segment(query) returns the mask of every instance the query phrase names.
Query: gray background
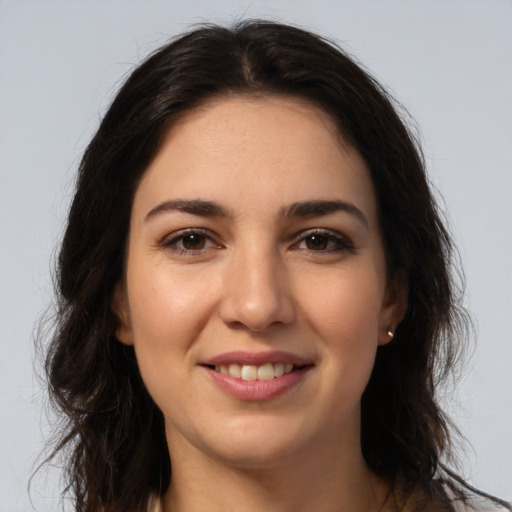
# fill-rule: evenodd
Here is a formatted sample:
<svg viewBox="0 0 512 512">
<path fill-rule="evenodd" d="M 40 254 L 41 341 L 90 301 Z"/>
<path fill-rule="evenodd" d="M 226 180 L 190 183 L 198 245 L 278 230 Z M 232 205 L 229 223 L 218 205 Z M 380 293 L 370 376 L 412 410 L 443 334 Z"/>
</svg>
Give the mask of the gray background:
<svg viewBox="0 0 512 512">
<path fill-rule="evenodd" d="M 512 193 L 512 2 L 508 0 L 456 1 L 379 1 L 279 0 L 271 2 L 243 1 L 54 1 L 0 1 L 0 274 L 0 512 L 27 511 L 32 509 L 26 488 L 37 455 L 49 431 L 44 410 L 44 391 L 34 375 L 34 325 L 51 300 L 50 260 L 58 243 L 73 185 L 73 178 L 79 157 L 122 78 L 151 50 L 192 23 L 207 21 L 228 22 L 241 17 L 263 17 L 296 23 L 338 40 L 377 76 L 409 110 L 420 127 L 431 176 L 444 197 L 466 271 L 467 301 L 479 325 L 478 346 L 456 393 L 448 389 L 448 407 L 473 448 L 466 446 L 462 470 L 474 485 L 512 500 L 512 324 Z M 32 485 L 32 502 L 38 511 L 55 511 L 59 471 L 51 471 L 38 475 Z"/>
</svg>

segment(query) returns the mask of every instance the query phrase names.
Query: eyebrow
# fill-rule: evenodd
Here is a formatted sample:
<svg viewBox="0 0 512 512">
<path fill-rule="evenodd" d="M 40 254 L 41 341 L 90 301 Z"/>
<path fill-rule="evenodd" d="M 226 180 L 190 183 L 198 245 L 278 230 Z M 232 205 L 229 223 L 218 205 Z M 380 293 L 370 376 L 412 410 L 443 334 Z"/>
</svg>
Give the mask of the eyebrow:
<svg viewBox="0 0 512 512">
<path fill-rule="evenodd" d="M 312 200 L 293 203 L 282 210 L 282 216 L 285 218 L 301 218 L 322 216 L 340 211 L 348 213 L 354 216 L 365 226 L 369 228 L 368 222 L 362 211 L 353 204 L 345 201 L 335 200 Z M 200 216 L 209 217 L 228 217 L 229 213 L 224 207 L 215 202 L 211 201 L 196 199 L 192 200 L 182 199 L 178 199 L 161 202 L 149 211 L 145 218 L 146 221 L 161 214 L 172 211 L 178 211 Z"/>
<path fill-rule="evenodd" d="M 356 217 L 365 227 L 369 228 L 369 223 L 362 211 L 353 204 L 345 201 L 335 200 L 312 200 L 293 203 L 284 209 L 283 215 L 285 218 L 302 217 L 312 217 L 321 216 L 340 211 L 348 213 Z"/>
<path fill-rule="evenodd" d="M 196 199 L 192 200 L 176 199 L 178 200 L 171 200 L 160 203 L 148 212 L 145 218 L 146 221 L 160 214 L 171 211 L 179 211 L 196 215 L 208 217 L 228 217 L 228 212 L 222 206 L 215 202 Z"/>
</svg>

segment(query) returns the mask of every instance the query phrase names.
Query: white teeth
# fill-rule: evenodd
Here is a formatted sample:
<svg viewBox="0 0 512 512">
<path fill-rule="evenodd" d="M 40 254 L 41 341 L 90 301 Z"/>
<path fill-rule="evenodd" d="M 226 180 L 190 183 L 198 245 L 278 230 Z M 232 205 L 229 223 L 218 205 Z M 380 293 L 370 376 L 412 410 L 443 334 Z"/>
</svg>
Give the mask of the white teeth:
<svg viewBox="0 0 512 512">
<path fill-rule="evenodd" d="M 242 365 L 235 363 L 232 364 L 215 366 L 215 371 L 229 375 L 232 377 L 248 381 L 257 380 L 270 380 L 281 377 L 292 372 L 294 367 L 293 363 L 277 363 L 275 364 L 267 363 L 260 366 L 252 365 Z"/>
<path fill-rule="evenodd" d="M 249 365 L 243 365 L 241 371 L 241 376 L 242 380 L 257 380 L 258 374 L 258 368 L 257 366 Z"/>
<path fill-rule="evenodd" d="M 274 366 L 274 376 L 277 378 L 282 376 L 283 374 L 284 376 L 284 364 L 280 363 L 279 363 L 275 365 Z"/>
<path fill-rule="evenodd" d="M 272 364 L 268 363 L 258 367 L 257 372 L 257 376 L 258 380 L 272 380 L 274 377 L 274 368 Z"/>
<path fill-rule="evenodd" d="M 231 377 L 237 378 L 241 378 L 241 373 L 242 367 L 238 364 L 234 363 L 236 364 L 232 364 L 228 365 L 228 372 Z"/>
</svg>

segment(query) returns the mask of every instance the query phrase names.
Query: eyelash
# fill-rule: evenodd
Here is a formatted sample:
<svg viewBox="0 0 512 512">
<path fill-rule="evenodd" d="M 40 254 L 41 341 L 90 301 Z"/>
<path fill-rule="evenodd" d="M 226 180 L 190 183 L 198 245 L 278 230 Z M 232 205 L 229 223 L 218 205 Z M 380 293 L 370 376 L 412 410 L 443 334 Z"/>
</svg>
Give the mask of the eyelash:
<svg viewBox="0 0 512 512">
<path fill-rule="evenodd" d="M 355 247 L 350 239 L 335 232 L 328 230 L 318 228 L 301 233 L 295 238 L 299 238 L 292 246 L 293 250 L 301 250 L 316 253 L 351 252 L 355 252 Z M 217 244 L 209 231 L 196 228 L 190 228 L 173 234 L 171 238 L 165 239 L 162 243 L 162 247 L 178 255 L 193 256 L 197 256 L 202 254 L 211 247 L 202 247 L 198 249 L 187 249 L 183 247 L 179 247 L 178 244 L 183 242 L 186 237 L 199 236 L 204 244 L 213 244 L 215 248 L 222 248 L 221 244 Z M 318 250 L 298 247 L 313 237 L 317 237 L 325 240 L 327 245 L 333 244 L 336 246 Z"/>
<path fill-rule="evenodd" d="M 197 250 L 189 249 L 182 247 L 178 247 L 178 244 L 183 241 L 186 237 L 190 237 L 197 235 L 203 239 L 205 244 L 209 242 L 214 244 L 216 248 L 221 248 L 222 246 L 215 242 L 209 231 L 196 228 L 191 228 L 173 233 L 172 238 L 163 239 L 162 246 L 170 251 L 179 255 L 194 256 L 202 254 L 202 253 L 209 248 L 201 248 Z"/>
<path fill-rule="evenodd" d="M 317 250 L 297 247 L 297 250 L 304 250 L 315 253 L 349 252 L 355 252 L 355 247 L 353 243 L 348 237 L 340 235 L 339 233 L 324 229 L 315 229 L 300 233 L 300 239 L 293 246 L 297 246 L 316 236 L 325 240 L 327 244 L 332 243 L 336 246 L 327 249 Z"/>
</svg>

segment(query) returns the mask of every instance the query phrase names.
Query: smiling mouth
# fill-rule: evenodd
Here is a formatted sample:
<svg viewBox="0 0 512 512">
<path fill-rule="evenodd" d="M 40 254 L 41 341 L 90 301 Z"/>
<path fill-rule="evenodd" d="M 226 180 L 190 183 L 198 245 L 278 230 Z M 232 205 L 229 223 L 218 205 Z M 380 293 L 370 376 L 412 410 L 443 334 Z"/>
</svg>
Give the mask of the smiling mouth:
<svg viewBox="0 0 512 512">
<path fill-rule="evenodd" d="M 274 364 L 270 363 L 266 363 L 262 365 L 247 365 L 235 363 L 225 365 L 206 365 L 211 369 L 219 373 L 233 377 L 233 378 L 248 381 L 267 381 L 279 378 L 285 375 L 304 368 L 310 365 L 295 365 L 291 363 L 278 363 Z"/>
</svg>

